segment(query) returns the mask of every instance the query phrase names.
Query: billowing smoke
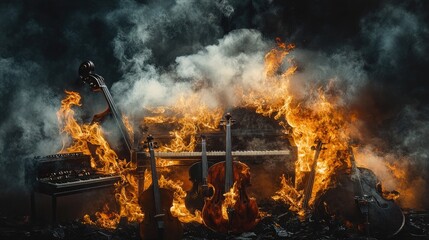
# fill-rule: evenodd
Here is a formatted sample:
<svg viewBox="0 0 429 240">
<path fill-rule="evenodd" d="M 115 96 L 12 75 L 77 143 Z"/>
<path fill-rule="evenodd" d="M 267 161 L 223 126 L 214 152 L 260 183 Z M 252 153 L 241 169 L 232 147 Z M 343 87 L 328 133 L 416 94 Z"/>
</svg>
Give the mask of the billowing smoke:
<svg viewBox="0 0 429 240">
<path fill-rule="evenodd" d="M 145 105 L 169 105 L 181 94 L 199 91 L 206 97 L 205 101 L 213 106 L 231 107 L 239 100 L 229 92 L 231 85 L 240 85 L 250 89 L 259 87 L 262 81 L 264 54 L 275 45 L 274 37 L 281 37 L 283 41 L 292 42 L 298 47 L 291 53 L 299 68 L 293 79 L 293 89 L 297 97 L 304 97 L 309 83 L 327 87 L 341 98 L 340 104 L 358 112 L 360 132 L 366 143 L 384 152 L 389 161 L 404 161 L 401 165 L 414 178 L 409 183 L 418 182 L 422 187 L 416 203 L 429 196 L 424 183 L 428 181 L 428 126 L 429 110 L 427 106 L 428 85 L 425 71 L 429 63 L 427 56 L 429 37 L 427 3 L 417 0 L 404 3 L 400 1 L 351 1 L 335 0 L 326 2 L 310 1 L 232 1 L 206 1 L 186 0 L 98 2 L 94 1 L 3 1 L 0 5 L 1 34 L 0 59 L 0 94 L 2 114 L 0 118 L 0 172 L 5 192 L 19 192 L 24 189 L 23 174 L 24 159 L 36 155 L 52 154 L 61 148 L 55 112 L 59 108 L 64 89 L 80 91 L 84 96 L 84 107 L 86 111 L 81 120 L 88 121 L 95 110 L 88 99 L 88 89 L 77 80 L 77 68 L 83 60 L 90 59 L 96 63 L 96 72 L 103 76 L 124 113 L 143 116 Z M 426 203 L 415 206 L 427 207 Z"/>
<path fill-rule="evenodd" d="M 264 55 L 269 48 L 262 38 L 261 33 L 257 31 L 245 29 L 241 29 L 230 32 L 223 38 L 219 39 L 215 45 L 209 45 L 195 53 L 190 55 L 177 57 L 173 65 L 168 72 L 158 69 L 153 66 L 144 65 L 143 67 L 149 69 L 142 69 L 127 76 L 124 81 L 114 83 L 113 90 L 118 95 L 128 96 L 126 98 L 122 98 L 120 102 L 124 109 L 131 111 L 136 111 L 140 107 L 158 105 L 171 105 L 180 96 L 194 90 L 199 91 L 204 91 L 205 103 L 214 107 L 222 106 L 227 107 L 234 106 L 235 102 L 231 86 L 240 85 L 246 88 L 256 88 L 260 87 L 264 68 Z M 197 89 L 199 85 L 203 89 Z"/>
</svg>

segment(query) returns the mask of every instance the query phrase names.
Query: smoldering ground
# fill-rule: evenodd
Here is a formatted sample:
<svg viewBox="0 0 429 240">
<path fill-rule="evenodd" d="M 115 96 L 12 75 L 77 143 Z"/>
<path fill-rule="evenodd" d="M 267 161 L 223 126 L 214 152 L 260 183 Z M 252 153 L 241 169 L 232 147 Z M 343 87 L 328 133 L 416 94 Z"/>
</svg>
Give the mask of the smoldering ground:
<svg viewBox="0 0 429 240">
<path fill-rule="evenodd" d="M 2 109 L 0 131 L 1 167 L 2 203 L 25 189 L 23 167 L 26 157 L 54 153 L 62 147 L 55 114 L 60 105 L 64 89 L 81 91 L 84 96 L 82 121 L 87 121 L 99 106 L 91 106 L 90 93 L 77 79 L 77 68 L 84 59 L 92 59 L 96 64 L 96 71 L 104 77 L 121 109 L 127 114 L 144 115 L 144 105 L 160 105 L 172 103 L 180 93 L 196 91 L 195 85 L 203 93 L 205 101 L 213 106 L 232 107 L 238 98 L 227 91 L 231 85 L 238 84 L 255 89 L 261 84 L 264 54 L 275 45 L 274 37 L 281 37 L 283 41 L 296 43 L 296 50 L 292 53 L 300 68 L 295 77 L 297 97 L 305 94 L 306 82 L 321 85 L 333 80 L 343 104 L 358 113 L 360 130 L 365 142 L 380 149 L 394 161 L 406 161 L 404 168 L 425 183 L 428 179 L 428 113 L 427 101 L 428 87 L 425 71 L 428 64 L 428 4 L 424 1 L 341 1 L 337 0 L 324 2 L 314 1 L 191 1 L 135 1 L 127 0 L 115 2 L 85 1 L 1 1 L 0 6 L 1 30 L 0 43 L 0 96 Z M 2 204 L 6 212 L 27 210 L 9 204 Z M 423 203 L 428 194 L 422 186 L 417 203 Z M 427 203 L 415 205 L 419 207 L 427 207 Z"/>
</svg>

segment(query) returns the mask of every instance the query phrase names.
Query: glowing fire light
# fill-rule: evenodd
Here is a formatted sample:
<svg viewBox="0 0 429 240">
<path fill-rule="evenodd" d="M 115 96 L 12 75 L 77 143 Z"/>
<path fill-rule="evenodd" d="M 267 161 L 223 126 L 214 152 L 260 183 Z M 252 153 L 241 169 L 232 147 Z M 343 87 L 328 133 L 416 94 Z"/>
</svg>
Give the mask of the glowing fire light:
<svg viewBox="0 0 429 240">
<path fill-rule="evenodd" d="M 136 168 L 134 163 L 119 159 L 116 153 L 112 150 L 110 146 L 103 136 L 103 131 L 98 123 L 86 124 L 79 124 L 75 119 L 75 113 L 72 106 L 80 106 L 81 97 L 77 92 L 66 91 L 66 96 L 62 101 L 61 107 L 57 114 L 60 125 L 61 133 L 66 134 L 71 137 L 73 141 L 71 146 L 65 147 L 68 139 L 63 134 L 63 148 L 60 152 L 82 152 L 91 156 L 91 166 L 101 173 L 108 174 L 119 174 L 121 178 L 120 182 L 115 184 L 116 198 L 120 205 L 120 213 L 116 213 L 109 210 L 109 206 L 105 205 L 103 211 L 95 213 L 96 221 L 91 220 L 89 215 L 85 215 L 84 222 L 97 225 L 106 228 L 115 228 L 121 217 L 126 217 L 131 221 L 142 221 L 143 215 L 138 204 L 137 187 L 137 179 L 132 173 Z M 90 152 L 89 145 L 93 147 L 96 157 Z"/>
<path fill-rule="evenodd" d="M 173 106 L 167 107 L 147 108 L 151 115 L 152 116 L 145 117 L 143 124 L 175 124 L 175 128 L 171 131 L 169 133 L 173 140 L 167 145 L 160 147 L 159 151 L 169 151 L 173 152 L 192 151 L 195 149 L 199 134 L 204 131 L 216 130 L 222 117 L 223 111 L 219 108 L 210 108 L 202 101 L 202 97 L 199 93 L 194 93 L 180 96 Z"/>
<path fill-rule="evenodd" d="M 254 108 L 256 112 L 265 116 L 274 118 L 285 128 L 285 132 L 292 135 L 298 148 L 298 157 L 295 168 L 295 183 L 288 182 L 283 175 L 281 182 L 281 188 L 273 198 L 284 202 L 290 205 L 290 209 L 301 215 L 305 214 L 302 207 L 304 178 L 309 171 L 313 161 L 314 153 L 311 149 L 316 139 L 320 139 L 327 148 L 321 152 L 316 166 L 316 173 L 312 196 L 309 202 L 310 207 L 314 203 L 315 197 L 324 190 L 336 183 L 331 183 L 331 176 L 341 168 L 350 167 L 350 163 L 347 149 L 350 138 L 356 131 L 354 124 L 357 119 L 357 115 L 345 108 L 341 102 L 340 95 L 333 81 L 329 81 L 326 86 L 320 86 L 312 85 L 303 97 L 293 93 L 291 82 L 291 77 L 298 69 L 291 58 L 286 58 L 295 46 L 282 43 L 277 39 L 278 46 L 267 53 L 265 57 L 265 64 L 266 84 L 260 88 L 242 96 L 245 107 Z M 280 67 L 285 60 L 289 65 L 288 69 L 280 71 Z M 397 178 L 402 176 L 399 171 L 394 171 L 392 166 L 387 166 L 395 172 Z"/>
<path fill-rule="evenodd" d="M 316 168 L 316 174 L 313 192 L 309 205 L 313 204 L 316 196 L 333 184 L 331 180 L 332 174 L 345 165 L 349 167 L 348 155 L 344 156 L 351 133 L 356 131 L 352 125 L 357 119 L 356 114 L 347 110 L 340 102 L 333 81 L 325 86 L 313 85 L 304 96 L 294 95 L 291 85 L 291 78 L 298 69 L 289 55 L 295 45 L 282 43 L 280 39 L 276 39 L 278 46 L 265 54 L 265 76 L 261 88 L 245 91 L 239 86 L 234 86 L 240 100 L 237 106 L 254 109 L 257 113 L 275 120 L 285 129 L 285 133 L 292 135 L 298 148 L 298 157 L 295 168 L 295 183 L 282 176 L 280 189 L 273 198 L 291 205 L 290 209 L 302 215 L 302 188 L 306 174 L 310 171 L 314 153 L 311 149 L 316 139 L 320 139 L 325 145 L 327 149 L 321 152 Z M 67 96 L 61 103 L 61 108 L 57 114 L 60 125 L 61 134 L 70 136 L 73 141 L 70 147 L 70 139 L 64 136 L 62 152 L 81 152 L 92 155 L 92 167 L 105 174 L 119 174 L 122 178 L 115 186 L 115 197 L 120 206 L 119 213 L 114 213 L 106 206 L 102 212 L 96 213 L 97 220 L 93 221 L 88 215 L 83 218 L 86 222 L 109 228 L 115 228 L 121 217 L 127 217 L 129 221 L 142 221 L 143 217 L 138 201 L 138 186 L 136 177 L 133 173 L 136 168 L 134 163 L 119 159 L 117 155 L 111 148 L 103 136 L 103 132 L 99 124 L 78 124 L 72 106 L 80 106 L 80 97 L 78 93 L 66 91 Z M 223 113 L 222 107 L 212 108 L 205 105 L 200 92 L 184 94 L 171 106 L 147 107 L 148 115 L 142 121 L 141 125 L 171 124 L 174 128 L 169 132 L 173 140 L 158 150 L 162 151 L 181 152 L 194 150 L 200 133 L 205 131 L 216 130 Z M 184 200 L 186 193 L 182 188 L 183 182 L 170 180 L 160 174 L 160 186 L 174 191 L 174 199 L 171 213 L 183 222 L 196 221 L 202 223 L 201 214 L 198 210 L 194 216 L 185 207 Z M 236 184 L 225 195 L 225 200 L 222 210 L 223 218 L 228 219 L 227 209 L 232 207 L 237 196 Z M 398 179 L 405 175 L 393 165 L 389 167 Z M 148 188 L 151 182 L 150 172 L 146 171 L 144 189 Z M 175 162 L 158 159 L 157 166 L 169 166 Z M 124 117 L 128 132 L 133 133 L 132 124 L 127 124 L 128 120 Z M 289 64 L 286 69 L 281 69 L 285 61 Z M 161 168 L 161 173 L 168 168 Z"/>
<path fill-rule="evenodd" d="M 228 213 L 229 209 L 233 209 L 235 204 L 237 200 L 238 193 L 238 189 L 236 185 L 237 183 L 238 182 L 234 182 L 234 184 L 230 191 L 223 194 L 224 198 L 225 197 L 223 202 L 222 205 L 222 215 L 223 219 L 228 220 L 229 218 Z"/>
<path fill-rule="evenodd" d="M 88 145 L 94 146 L 97 159 L 92 158 L 91 162 L 93 167 L 100 172 L 108 174 L 118 173 L 126 163 L 124 160 L 120 160 L 115 152 L 111 148 L 103 136 L 102 129 L 98 123 L 88 124 L 78 124 L 75 118 L 75 113 L 72 107 L 75 106 L 81 106 L 80 102 L 81 98 L 77 92 L 65 91 L 67 95 L 65 99 L 62 100 L 60 109 L 57 113 L 57 117 L 59 122 L 61 131 L 60 133 L 63 134 L 63 147 L 60 153 L 75 152 L 82 152 L 88 155 L 92 155 Z M 67 140 L 65 133 L 73 139 L 72 145 L 66 148 Z"/>
<path fill-rule="evenodd" d="M 298 158 L 296 164 L 295 172 L 296 180 L 293 187 L 284 177 L 281 179 L 282 189 L 278 191 L 274 199 L 283 201 L 289 204 L 292 210 L 300 213 L 302 209 L 302 191 L 296 190 L 298 186 L 302 186 L 305 174 L 310 171 L 314 153 L 311 149 L 316 139 L 320 139 L 327 144 L 327 149 L 321 152 L 316 168 L 316 175 L 313 190 L 313 194 L 308 204 L 312 205 L 317 194 L 330 185 L 330 177 L 339 167 L 344 166 L 342 162 L 338 160 L 337 152 L 346 150 L 349 139 L 350 128 L 345 109 L 340 108 L 336 101 L 336 98 L 326 94 L 330 90 L 328 85 L 326 88 L 316 87 L 305 97 L 300 99 L 294 97 L 290 89 L 290 77 L 296 71 L 297 67 L 293 65 L 292 59 L 288 62 L 292 65 L 281 74 L 276 74 L 279 67 L 292 48 L 280 43 L 277 48 L 270 51 L 265 57 L 266 65 L 266 81 L 270 83 L 270 93 L 268 97 L 264 88 L 257 92 L 253 92 L 248 98 L 243 98 L 247 106 L 255 108 L 257 112 L 265 116 L 269 116 L 279 121 L 279 124 L 284 127 L 293 136 L 298 149 Z"/>
<path fill-rule="evenodd" d="M 89 224 L 94 224 L 106 228 L 116 228 L 121 217 L 127 217 L 128 221 L 142 221 L 144 216 L 138 203 L 138 185 L 136 176 L 133 173 L 136 169 L 135 163 L 118 159 L 117 155 L 111 148 L 103 136 L 103 131 L 98 123 L 88 124 L 79 124 L 75 119 L 75 113 L 72 106 L 80 106 L 81 96 L 75 92 L 66 91 L 66 96 L 62 103 L 61 107 L 57 114 L 60 125 L 61 133 L 66 134 L 71 137 L 73 141 L 71 146 L 67 147 L 68 139 L 64 137 L 62 152 L 82 152 L 85 154 L 92 155 L 88 145 L 94 146 L 96 156 L 91 159 L 92 167 L 105 174 L 119 174 L 121 178 L 119 182 L 115 184 L 115 197 L 120 207 L 119 213 L 112 212 L 106 204 L 102 211 L 95 213 L 96 220 L 92 220 L 89 215 L 85 215 L 83 221 Z M 182 98 L 178 103 L 177 107 L 172 109 L 185 112 L 180 120 L 176 118 L 180 127 L 170 133 L 175 137 L 171 146 L 164 146 L 164 150 L 175 151 L 185 150 L 192 151 L 196 144 L 196 134 L 203 129 L 209 128 L 214 129 L 221 116 L 220 111 L 212 111 L 203 105 L 199 108 L 195 108 L 191 103 L 195 98 L 186 99 Z M 195 215 L 190 213 L 186 208 L 184 202 L 186 193 L 182 188 L 183 182 L 168 180 L 162 174 L 159 181 L 160 187 L 164 187 L 173 191 L 174 195 L 173 205 L 171 211 L 174 216 L 178 217 L 181 222 L 189 222 L 194 221 L 202 223 L 201 213 L 196 211 Z M 169 166 L 178 162 L 158 159 L 157 166 L 162 167 Z M 152 181 L 149 171 L 145 171 L 145 190 L 149 187 Z M 126 117 L 122 117 L 129 132 L 133 132 L 131 125 Z M 191 136 L 189 143 L 185 144 L 184 139 L 189 139 L 188 136 Z M 168 171 L 168 168 L 164 168 L 160 171 Z"/>
</svg>

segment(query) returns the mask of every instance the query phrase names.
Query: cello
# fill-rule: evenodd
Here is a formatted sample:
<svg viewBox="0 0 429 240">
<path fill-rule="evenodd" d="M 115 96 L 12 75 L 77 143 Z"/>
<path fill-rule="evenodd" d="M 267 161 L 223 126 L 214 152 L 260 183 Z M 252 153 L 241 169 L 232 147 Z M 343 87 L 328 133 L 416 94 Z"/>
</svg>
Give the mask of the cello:
<svg viewBox="0 0 429 240">
<path fill-rule="evenodd" d="M 244 163 L 237 161 L 232 161 L 231 144 L 231 125 L 234 121 L 228 112 L 225 116 L 225 120 L 221 122 L 226 126 L 226 160 L 215 164 L 208 169 L 207 183 L 215 189 L 212 197 L 206 199 L 202 212 L 202 216 L 204 224 L 213 231 L 224 233 L 240 233 L 253 229 L 259 221 L 259 210 L 255 199 L 248 197 L 245 188 L 250 186 L 250 168 Z M 226 214 L 223 214 L 223 206 L 225 198 L 224 194 L 230 192 L 234 186 L 236 189 L 235 203 L 231 206 L 227 206 Z"/>
<path fill-rule="evenodd" d="M 205 198 L 213 195 L 213 189 L 208 186 L 207 181 L 208 168 L 214 164 L 212 162 L 208 162 L 207 158 L 206 145 L 206 136 L 202 135 L 201 138 L 202 150 L 202 154 L 201 161 L 193 164 L 189 169 L 189 173 L 190 179 L 193 184 L 192 188 L 188 191 L 185 200 L 185 205 L 188 210 L 193 213 L 197 210 L 201 211 L 204 205 Z"/>
<path fill-rule="evenodd" d="M 150 134 L 147 138 L 147 144 L 149 149 L 150 157 L 152 184 L 149 188 L 142 193 L 140 197 L 140 205 L 144 214 L 144 218 L 140 226 L 140 236 L 142 240 L 151 239 L 155 240 L 157 239 L 170 240 L 181 239 L 183 232 L 182 226 L 179 220 L 171 214 L 170 209 L 172 207 L 173 199 L 173 194 L 170 190 L 159 187 L 155 160 L 154 145 L 153 138 Z"/>
<path fill-rule="evenodd" d="M 378 238 L 388 238 L 393 236 L 400 232 L 405 223 L 405 218 L 403 213 L 399 206 L 391 199 L 384 198 L 382 194 L 381 183 L 374 173 L 369 169 L 356 166 L 353 150 L 350 144 L 347 150 L 351 165 L 351 169 L 345 169 L 339 172 L 334 176 L 336 185 L 323 193 L 317 201 L 317 208 L 316 215 L 320 218 L 331 219 L 333 215 L 336 221 L 342 223 L 348 223 L 355 230 L 364 234 L 368 237 L 372 236 Z"/>
</svg>

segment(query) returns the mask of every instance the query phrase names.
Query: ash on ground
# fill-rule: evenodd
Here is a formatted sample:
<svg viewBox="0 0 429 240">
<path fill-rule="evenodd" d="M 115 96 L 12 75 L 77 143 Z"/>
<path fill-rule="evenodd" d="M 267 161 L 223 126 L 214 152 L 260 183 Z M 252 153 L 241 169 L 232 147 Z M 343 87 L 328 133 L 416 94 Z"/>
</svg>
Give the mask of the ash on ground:
<svg viewBox="0 0 429 240">
<path fill-rule="evenodd" d="M 252 232 L 246 232 L 239 235 L 228 235 L 216 233 L 202 225 L 197 223 L 189 223 L 183 224 L 184 230 L 183 239 L 195 240 L 210 239 L 233 239 L 242 240 L 265 239 L 310 239 L 319 240 L 342 239 L 373 239 L 358 234 L 349 230 L 344 226 L 340 224 L 331 222 L 318 222 L 311 219 L 300 220 L 295 214 L 289 211 L 286 205 L 270 200 L 266 200 L 259 203 L 260 210 L 264 213 L 264 216 Z M 25 240 L 32 239 L 57 240 L 140 240 L 138 223 L 130 223 L 123 219 L 116 229 L 112 230 L 84 224 L 79 220 L 52 225 L 44 225 L 30 224 L 29 217 L 25 216 L 14 219 L 4 217 L 0 218 L 0 239 L 8 239 Z M 396 240 L 409 239 L 429 239 L 429 212 L 425 211 L 403 210 L 406 217 L 406 223 L 400 233 L 390 239 Z"/>
</svg>

